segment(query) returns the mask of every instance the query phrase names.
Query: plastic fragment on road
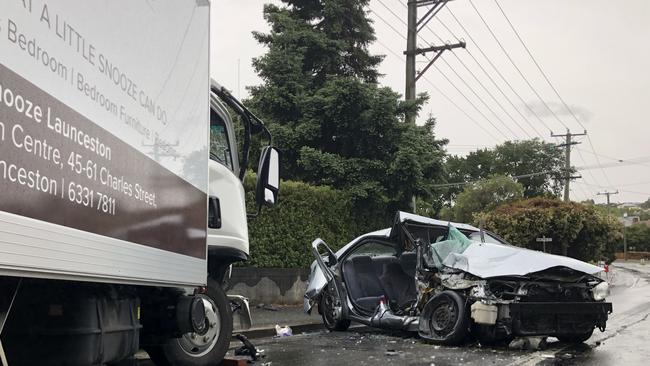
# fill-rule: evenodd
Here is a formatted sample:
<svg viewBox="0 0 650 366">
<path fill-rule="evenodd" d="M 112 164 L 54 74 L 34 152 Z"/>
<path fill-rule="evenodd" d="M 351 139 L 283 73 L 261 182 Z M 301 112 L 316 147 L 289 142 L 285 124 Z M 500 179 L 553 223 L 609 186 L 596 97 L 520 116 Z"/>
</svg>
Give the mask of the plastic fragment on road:
<svg viewBox="0 0 650 366">
<path fill-rule="evenodd" d="M 275 327 L 276 332 L 276 336 L 281 337 L 293 336 L 292 329 L 288 326 L 286 326 L 282 327 L 276 324 Z"/>
</svg>

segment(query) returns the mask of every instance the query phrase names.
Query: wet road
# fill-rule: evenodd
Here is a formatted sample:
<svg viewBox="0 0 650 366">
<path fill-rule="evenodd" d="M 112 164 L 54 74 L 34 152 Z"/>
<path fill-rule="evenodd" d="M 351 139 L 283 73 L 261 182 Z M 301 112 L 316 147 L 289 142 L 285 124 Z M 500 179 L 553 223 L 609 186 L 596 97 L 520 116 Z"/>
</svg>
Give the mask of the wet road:
<svg viewBox="0 0 650 366">
<path fill-rule="evenodd" d="M 631 263 L 621 263 L 612 267 L 612 292 L 608 300 L 613 303 L 614 311 L 608 322 L 608 329 L 602 333 L 598 331 L 585 344 L 569 346 L 549 337 L 547 349 L 535 351 L 520 351 L 503 348 L 484 348 L 477 344 L 471 344 L 461 347 L 446 347 L 429 345 L 408 333 L 390 333 L 364 327 L 351 328 L 348 332 L 329 333 L 322 331 L 282 338 L 264 338 L 252 340 L 257 348 L 264 351 L 265 357 L 253 365 L 268 366 L 382 365 L 386 364 L 420 366 L 441 365 L 566 365 L 646 365 L 650 356 L 650 266 Z M 139 366 L 154 366 L 150 361 L 141 361 Z"/>
<path fill-rule="evenodd" d="M 476 344 L 455 348 L 429 345 L 407 333 L 389 333 L 362 327 L 335 333 L 317 332 L 284 338 L 269 338 L 253 340 L 256 346 L 264 351 L 266 357 L 255 364 L 286 365 L 381 365 L 391 363 L 397 365 L 549 365 L 645 365 L 650 355 L 650 265 L 643 266 L 638 264 L 625 263 L 613 266 L 612 293 L 609 299 L 613 304 L 614 311 L 608 323 L 608 329 L 602 333 L 598 331 L 584 344 L 577 346 L 567 346 L 550 337 L 547 349 L 536 351 L 518 351 L 501 348 L 484 348 Z"/>
</svg>

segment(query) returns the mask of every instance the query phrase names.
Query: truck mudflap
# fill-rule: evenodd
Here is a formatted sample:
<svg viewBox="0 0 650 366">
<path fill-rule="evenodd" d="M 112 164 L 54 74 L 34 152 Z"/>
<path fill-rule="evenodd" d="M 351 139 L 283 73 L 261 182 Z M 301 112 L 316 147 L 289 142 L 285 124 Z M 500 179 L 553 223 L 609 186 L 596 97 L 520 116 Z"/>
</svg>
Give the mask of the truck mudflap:
<svg viewBox="0 0 650 366">
<path fill-rule="evenodd" d="M 540 335 L 561 335 L 583 333 L 597 327 L 604 332 L 608 316 L 612 312 L 612 304 L 607 302 L 526 302 L 509 304 L 509 310 L 512 323 L 512 333 L 519 336 Z"/>
</svg>

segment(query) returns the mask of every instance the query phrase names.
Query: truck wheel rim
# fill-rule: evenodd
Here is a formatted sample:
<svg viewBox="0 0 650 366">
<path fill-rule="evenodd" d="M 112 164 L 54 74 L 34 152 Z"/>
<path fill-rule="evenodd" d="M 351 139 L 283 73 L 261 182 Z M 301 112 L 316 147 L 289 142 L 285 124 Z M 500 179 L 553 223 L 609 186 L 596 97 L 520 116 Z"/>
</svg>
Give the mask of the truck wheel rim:
<svg viewBox="0 0 650 366">
<path fill-rule="evenodd" d="M 186 333 L 180 338 L 178 340 L 180 347 L 185 353 L 193 357 L 201 357 L 208 353 L 213 349 L 219 338 L 220 332 L 220 313 L 213 300 L 208 297 L 201 295 L 205 309 L 206 321 L 209 325 L 207 333 L 203 335 L 200 335 L 196 333 Z"/>
</svg>

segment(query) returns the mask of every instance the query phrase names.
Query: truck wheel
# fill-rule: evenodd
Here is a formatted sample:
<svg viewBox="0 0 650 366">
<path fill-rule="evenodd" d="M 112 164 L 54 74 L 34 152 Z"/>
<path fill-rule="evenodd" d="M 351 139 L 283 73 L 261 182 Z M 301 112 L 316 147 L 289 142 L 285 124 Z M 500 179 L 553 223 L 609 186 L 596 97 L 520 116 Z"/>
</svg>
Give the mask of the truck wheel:
<svg viewBox="0 0 650 366">
<path fill-rule="evenodd" d="M 340 305 L 342 306 L 341 302 L 338 300 L 338 296 L 332 292 L 328 291 L 324 291 L 319 304 L 319 309 L 322 316 L 323 322 L 326 328 L 331 331 L 344 331 L 348 329 L 351 323 L 350 319 L 340 319 L 341 315 Z"/>
<path fill-rule="evenodd" d="M 589 331 L 584 333 L 574 334 L 570 334 L 559 336 L 556 337 L 562 342 L 565 343 L 572 343 L 577 344 L 582 343 L 589 339 L 592 335 L 594 330 L 592 329 Z"/>
<path fill-rule="evenodd" d="M 469 318 L 466 304 L 463 298 L 457 293 L 453 291 L 443 291 L 432 298 L 425 306 L 421 314 L 420 322 L 426 322 L 427 332 L 420 332 L 421 336 L 428 341 L 435 344 L 446 345 L 458 345 L 462 343 L 469 334 Z"/>
<path fill-rule="evenodd" d="M 181 337 L 167 340 L 162 346 L 146 349 L 150 357 L 157 366 L 213 366 L 219 364 L 223 359 L 229 347 L 233 327 L 231 309 L 225 292 L 216 281 L 209 279 L 207 293 L 202 295 L 206 313 L 206 318 L 210 325 L 208 332 L 204 335 L 199 335 L 192 333 L 185 334 Z"/>
</svg>

